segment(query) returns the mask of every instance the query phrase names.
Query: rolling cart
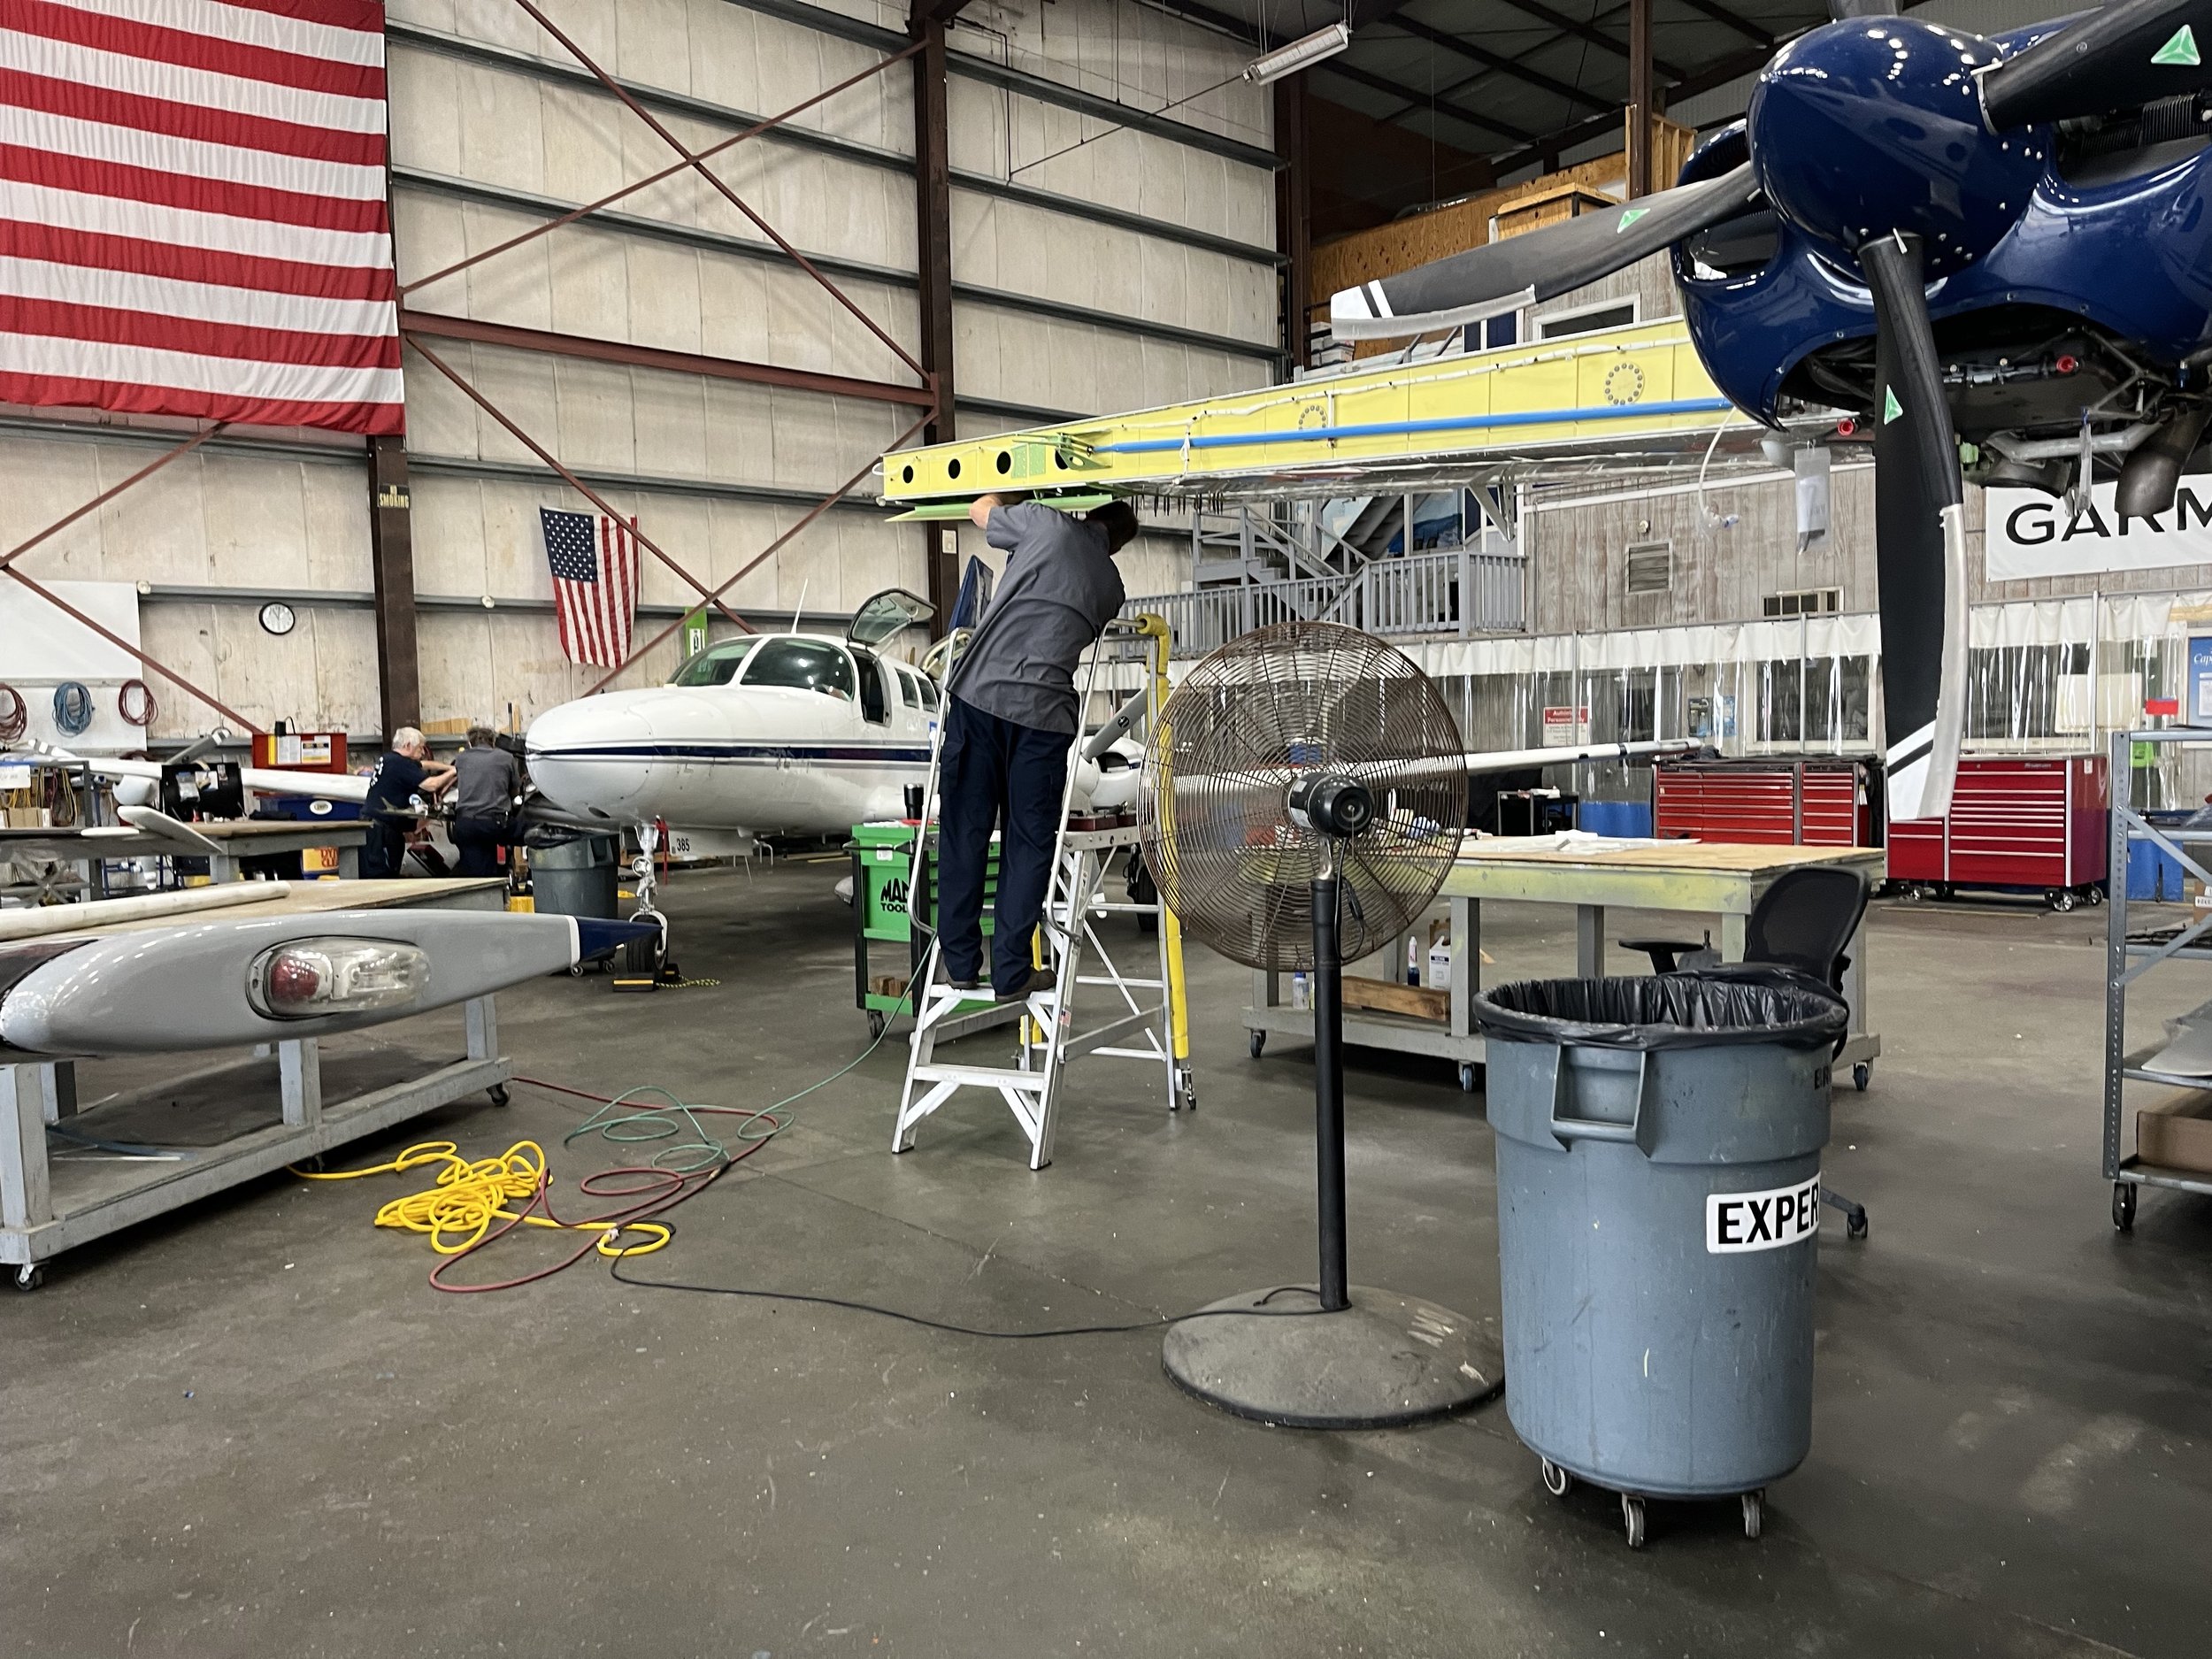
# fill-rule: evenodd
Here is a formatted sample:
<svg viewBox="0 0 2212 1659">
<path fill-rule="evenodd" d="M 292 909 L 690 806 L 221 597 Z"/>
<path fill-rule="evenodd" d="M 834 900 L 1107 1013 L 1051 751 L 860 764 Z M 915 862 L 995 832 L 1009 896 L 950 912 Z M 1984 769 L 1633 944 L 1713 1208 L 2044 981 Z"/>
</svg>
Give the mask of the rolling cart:
<svg viewBox="0 0 2212 1659">
<path fill-rule="evenodd" d="M 2113 733 L 2108 772 L 2115 783 L 2109 825 L 2109 868 L 2123 874 L 2112 882 L 2108 915 L 2101 1151 L 2103 1174 L 2112 1184 L 2111 1218 L 2117 1231 L 2132 1230 L 2140 1187 L 2159 1186 L 2212 1196 L 2212 1172 L 2158 1165 L 2124 1149 L 2126 1086 L 2136 1082 L 2188 1091 L 2212 1089 L 2212 1078 L 2162 1071 L 2154 1063 L 2168 1045 L 2161 1040 L 2131 1050 L 2128 1047 L 2127 1003 L 2130 987 L 2155 967 L 2178 962 L 2212 963 L 2212 909 L 2199 909 L 2188 921 L 2172 929 L 2132 926 L 2124 872 L 2134 843 L 2151 842 L 2212 891 L 2212 831 L 2157 826 L 2133 804 L 2132 744 L 2212 743 L 2212 731 L 2181 728 Z"/>
</svg>

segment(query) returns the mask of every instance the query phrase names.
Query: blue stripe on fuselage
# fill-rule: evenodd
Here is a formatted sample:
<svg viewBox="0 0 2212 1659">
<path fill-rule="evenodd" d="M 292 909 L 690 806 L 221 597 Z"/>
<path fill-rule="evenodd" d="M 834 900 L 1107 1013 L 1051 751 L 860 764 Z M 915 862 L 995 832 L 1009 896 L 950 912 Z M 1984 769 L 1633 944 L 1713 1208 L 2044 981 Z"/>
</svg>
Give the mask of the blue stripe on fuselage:
<svg viewBox="0 0 2212 1659">
<path fill-rule="evenodd" d="M 626 760 L 647 761 L 676 760 L 746 762 L 787 760 L 851 764 L 928 764 L 929 748 L 895 748 L 885 746 L 791 745 L 723 742 L 695 742 L 576 747 L 535 750 L 528 757 L 533 761 Z"/>
</svg>

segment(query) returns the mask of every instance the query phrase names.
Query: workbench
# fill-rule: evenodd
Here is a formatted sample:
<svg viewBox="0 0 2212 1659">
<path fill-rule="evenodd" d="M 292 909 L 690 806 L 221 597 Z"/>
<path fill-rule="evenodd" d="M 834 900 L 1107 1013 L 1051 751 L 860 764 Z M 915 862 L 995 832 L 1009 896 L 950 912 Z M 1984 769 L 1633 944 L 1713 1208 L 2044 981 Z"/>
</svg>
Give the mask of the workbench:
<svg viewBox="0 0 2212 1659">
<path fill-rule="evenodd" d="M 1471 1002 L 1480 984 L 1480 906 L 1486 900 L 1571 905 L 1576 909 L 1578 977 L 1605 977 L 1607 910 L 1628 909 L 1719 916 L 1722 960 L 1742 960 L 1747 917 L 1774 879 L 1792 870 L 1814 864 L 1857 870 L 1872 887 L 1883 879 L 1886 855 L 1880 849 L 1749 845 L 1693 842 L 1625 847 L 1608 850 L 1532 849 L 1524 841 L 1465 840 L 1440 890 L 1450 904 L 1451 970 L 1448 1018 L 1437 1021 L 1347 1007 L 1344 1040 L 1350 1044 L 1456 1061 L 1463 1089 L 1475 1089 L 1486 1045 L 1471 1022 Z M 1852 1010 L 1851 1029 L 1837 1066 L 1849 1066 L 1856 1087 L 1865 1088 L 1881 1046 L 1868 1020 L 1866 991 L 1867 940 L 1863 920 L 1849 945 L 1844 991 Z M 1255 974 L 1253 1003 L 1243 1014 L 1256 1058 L 1271 1033 L 1312 1040 L 1312 1011 L 1284 1005 L 1281 974 L 1261 970 Z M 1386 957 L 1402 974 L 1406 946 L 1401 938 Z"/>
<path fill-rule="evenodd" d="M 0 861 L 12 856 L 76 863 L 88 867 L 103 861 L 160 856 L 207 858 L 213 881 L 240 880 L 244 859 L 332 847 L 337 849 L 339 877 L 350 879 L 359 876 L 359 853 L 371 826 L 362 819 L 246 819 L 197 820 L 188 827 L 220 849 L 213 855 L 160 833 L 123 825 L 55 829 L 0 827 Z"/>
<path fill-rule="evenodd" d="M 150 1077 L 146 1061 L 30 1060 L 0 1066 L 0 1263 L 14 1264 L 19 1288 L 36 1287 L 42 1263 L 76 1246 L 342 1147 L 481 1089 L 503 1105 L 513 1065 L 499 1050 L 494 998 L 487 995 L 461 1004 L 465 1052 L 426 1071 L 410 1070 L 411 1056 L 388 1053 L 349 1058 L 373 1086 L 342 1100 L 325 1100 L 319 1040 L 305 1037 L 264 1045 L 242 1061 L 201 1055 L 215 1064 Z M 139 918 L 82 929 L 87 937 L 222 920 L 396 907 L 504 910 L 503 879 L 295 883 L 281 896 L 206 912 Z M 80 1108 L 79 1064 L 118 1068 L 127 1084 L 115 1097 Z M 49 1153 L 101 1141 L 147 1149 L 138 1156 L 49 1157 Z M 173 1146 L 139 1126 L 156 1122 L 201 1135 L 229 1129 L 221 1138 Z M 406 1022 L 357 1034 L 378 1035 Z"/>
</svg>

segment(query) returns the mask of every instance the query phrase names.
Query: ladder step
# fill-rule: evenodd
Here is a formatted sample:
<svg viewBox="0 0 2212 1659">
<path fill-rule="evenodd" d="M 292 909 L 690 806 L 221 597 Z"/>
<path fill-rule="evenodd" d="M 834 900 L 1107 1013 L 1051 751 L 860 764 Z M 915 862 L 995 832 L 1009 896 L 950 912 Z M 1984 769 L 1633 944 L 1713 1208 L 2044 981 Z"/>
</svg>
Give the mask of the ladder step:
<svg viewBox="0 0 2212 1659">
<path fill-rule="evenodd" d="M 910 1075 L 914 1080 L 950 1082 L 976 1087 L 1009 1087 L 1027 1091 L 1042 1091 L 1047 1080 L 1045 1072 L 1004 1068 L 927 1064 L 912 1066 Z"/>
</svg>

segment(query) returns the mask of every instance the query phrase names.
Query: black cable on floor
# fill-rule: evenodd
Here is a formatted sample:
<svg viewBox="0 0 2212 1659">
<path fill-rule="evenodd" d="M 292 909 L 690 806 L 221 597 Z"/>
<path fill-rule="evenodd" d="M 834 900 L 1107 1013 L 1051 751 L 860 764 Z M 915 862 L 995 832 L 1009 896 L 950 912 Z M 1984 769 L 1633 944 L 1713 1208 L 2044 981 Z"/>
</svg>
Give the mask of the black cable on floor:
<svg viewBox="0 0 2212 1659">
<path fill-rule="evenodd" d="M 1040 1340 L 1152 1331 L 1200 1318 L 1231 1317 L 1311 1317 L 1324 1313 L 1323 1309 L 1272 1310 L 1258 1305 L 1247 1308 L 1201 1310 L 1133 1323 L 1073 1326 L 1019 1331 L 993 1330 L 963 1325 L 867 1302 L 826 1295 L 634 1278 L 622 1271 L 622 1257 L 611 1262 L 611 1278 L 628 1286 L 828 1307 L 879 1316 L 941 1333 L 992 1340 Z M 1263 1304 L 1277 1295 L 1296 1291 L 1317 1298 L 1319 1293 L 1309 1286 L 1279 1286 L 1260 1299 Z"/>
</svg>

